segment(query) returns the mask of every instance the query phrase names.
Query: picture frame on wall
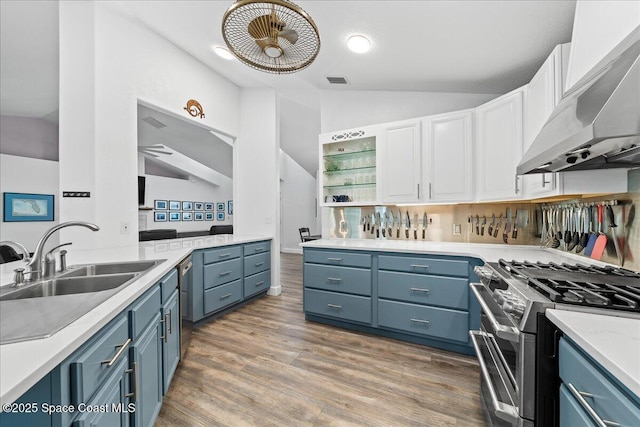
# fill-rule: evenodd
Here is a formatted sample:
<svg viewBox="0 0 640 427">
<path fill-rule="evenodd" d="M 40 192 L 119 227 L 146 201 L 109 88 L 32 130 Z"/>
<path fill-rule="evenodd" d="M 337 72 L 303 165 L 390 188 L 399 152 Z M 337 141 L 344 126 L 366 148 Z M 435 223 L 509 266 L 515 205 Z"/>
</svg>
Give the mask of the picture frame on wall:
<svg viewBox="0 0 640 427">
<path fill-rule="evenodd" d="M 155 212 L 154 213 L 154 222 L 166 222 L 167 220 L 167 212 L 165 211 L 157 211 Z"/>
<path fill-rule="evenodd" d="M 224 221 L 225 219 L 225 214 L 222 210 L 222 212 L 217 212 L 217 220 L 220 221 Z"/>
<path fill-rule="evenodd" d="M 214 219 L 214 213 L 212 212 L 205 212 L 205 220 L 208 221 L 213 221 Z"/>
<path fill-rule="evenodd" d="M 179 201 L 169 201 L 169 210 L 180 210 L 181 208 L 181 202 Z"/>
<path fill-rule="evenodd" d="M 54 221 L 54 195 L 42 194 L 18 193 L 5 192 L 3 195 L 3 222 L 27 222 Z"/>
<path fill-rule="evenodd" d="M 225 210 L 225 206 L 224 202 L 218 202 L 216 205 L 216 209 L 218 212 L 223 211 Z"/>
<path fill-rule="evenodd" d="M 180 221 L 181 219 L 181 213 L 179 212 L 169 212 L 169 221 L 173 222 L 176 221 Z"/>
<path fill-rule="evenodd" d="M 182 201 L 182 210 L 185 211 L 192 211 L 193 209 L 193 203 L 190 201 Z"/>
<path fill-rule="evenodd" d="M 197 211 L 203 211 L 204 209 L 204 203 L 202 202 L 194 202 L 194 210 Z"/>
<path fill-rule="evenodd" d="M 194 221 L 203 221 L 204 219 L 204 212 L 195 212 L 194 215 Z"/>
<path fill-rule="evenodd" d="M 192 221 L 193 219 L 193 213 L 191 212 L 182 212 L 182 221 Z"/>
<path fill-rule="evenodd" d="M 233 200 L 229 200 L 227 203 L 227 211 L 228 215 L 233 215 Z"/>
<path fill-rule="evenodd" d="M 168 208 L 168 204 L 167 200 L 155 200 L 154 203 L 154 209 L 157 210 L 167 210 Z"/>
<path fill-rule="evenodd" d="M 205 202 L 204 210 L 207 211 L 213 211 L 214 209 L 214 203 L 212 202 Z"/>
</svg>

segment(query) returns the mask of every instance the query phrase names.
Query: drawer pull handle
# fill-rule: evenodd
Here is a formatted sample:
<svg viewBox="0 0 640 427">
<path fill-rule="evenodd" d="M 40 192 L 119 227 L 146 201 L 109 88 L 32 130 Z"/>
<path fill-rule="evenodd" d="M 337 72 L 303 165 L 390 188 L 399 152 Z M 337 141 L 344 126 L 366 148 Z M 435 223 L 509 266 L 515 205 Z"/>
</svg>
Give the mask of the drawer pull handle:
<svg viewBox="0 0 640 427">
<path fill-rule="evenodd" d="M 429 289 L 419 288 L 415 288 L 413 287 L 409 289 L 411 290 L 409 291 L 414 292 L 423 292 L 427 293 L 431 291 Z"/>
<path fill-rule="evenodd" d="M 333 309 L 340 310 L 342 309 L 342 306 L 334 304 L 327 304 L 328 307 Z"/>
<path fill-rule="evenodd" d="M 334 261 L 338 262 L 342 261 L 342 258 L 332 257 L 328 257 L 327 260 L 330 261 Z"/>
<path fill-rule="evenodd" d="M 132 373 L 133 375 L 133 380 L 134 384 L 133 391 L 129 393 L 125 394 L 125 397 L 132 397 L 132 399 L 135 403 L 137 401 L 138 391 L 137 366 L 137 362 L 133 362 L 133 366 L 132 369 L 128 369 L 124 372 L 128 373 Z"/>
<path fill-rule="evenodd" d="M 226 294 L 220 297 L 220 301 L 221 300 L 228 298 L 233 294 L 230 293 L 228 294 Z"/>
<path fill-rule="evenodd" d="M 571 383 L 567 383 L 567 386 L 573 396 L 577 399 L 580 404 L 587 412 L 596 423 L 599 427 L 616 426 L 620 426 L 620 424 L 612 421 L 603 420 L 589 404 L 583 397 L 588 397 L 592 398 L 594 396 L 589 393 L 578 391 Z"/>
<path fill-rule="evenodd" d="M 259 286 L 263 285 L 265 283 L 264 279 L 263 281 L 260 281 L 255 284 L 256 287 Z"/>
<path fill-rule="evenodd" d="M 160 337 L 166 344 L 168 340 L 168 337 L 166 323 L 166 315 L 159 320 L 159 323 L 164 324 L 163 327 L 163 333 Z"/>
<path fill-rule="evenodd" d="M 413 322 L 423 324 L 430 324 L 430 321 L 422 319 L 411 318 L 410 320 Z"/>
<path fill-rule="evenodd" d="M 132 340 L 130 338 L 126 340 L 124 344 L 115 346 L 115 348 L 119 349 L 113 357 L 112 359 L 108 360 L 104 360 L 100 363 L 103 364 L 107 364 L 107 367 L 111 367 L 117 360 L 125 350 Z"/>
<path fill-rule="evenodd" d="M 223 253 L 225 254 L 220 254 L 219 257 L 222 258 L 231 256 L 231 253 Z"/>
<path fill-rule="evenodd" d="M 231 271 L 227 271 L 219 273 L 220 276 L 225 276 L 231 274 Z"/>
<path fill-rule="evenodd" d="M 327 281 L 336 282 L 340 282 L 343 280 L 340 278 L 335 278 L 329 277 L 328 276 Z"/>
<path fill-rule="evenodd" d="M 415 268 L 420 268 L 427 269 L 431 267 L 428 265 L 415 264 L 411 264 L 410 267 Z"/>
<path fill-rule="evenodd" d="M 261 247 L 257 248 L 255 248 L 254 251 L 257 252 L 261 251 L 264 249 Z"/>
<path fill-rule="evenodd" d="M 264 264 L 264 262 L 259 262 L 254 264 L 256 265 L 254 266 L 258 267 Z"/>
</svg>

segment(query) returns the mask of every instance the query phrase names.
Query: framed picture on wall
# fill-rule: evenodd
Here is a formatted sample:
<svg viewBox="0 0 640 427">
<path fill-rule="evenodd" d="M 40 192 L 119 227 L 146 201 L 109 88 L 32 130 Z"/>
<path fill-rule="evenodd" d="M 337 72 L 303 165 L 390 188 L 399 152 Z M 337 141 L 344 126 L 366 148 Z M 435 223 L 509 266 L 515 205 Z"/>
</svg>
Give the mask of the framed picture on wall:
<svg viewBox="0 0 640 427">
<path fill-rule="evenodd" d="M 154 214 L 154 221 L 157 222 L 166 222 L 167 220 L 167 212 L 165 211 L 156 211 Z"/>
<path fill-rule="evenodd" d="M 220 221 L 224 221 L 225 219 L 225 213 L 223 212 L 217 212 L 217 220 Z"/>
<path fill-rule="evenodd" d="M 179 201 L 169 201 L 169 210 L 180 210 L 181 208 L 181 202 Z"/>
<path fill-rule="evenodd" d="M 214 213 L 212 212 L 205 212 L 205 220 L 208 221 L 213 221 L 214 219 Z"/>
<path fill-rule="evenodd" d="M 196 211 L 200 211 L 204 210 L 204 203 L 202 202 L 194 202 L 194 210 Z"/>
<path fill-rule="evenodd" d="M 193 203 L 189 201 L 182 201 L 182 210 L 185 211 L 189 211 L 193 210 Z"/>
<path fill-rule="evenodd" d="M 202 212 L 195 212 L 194 215 L 194 221 L 203 221 L 204 219 L 204 213 Z"/>
<path fill-rule="evenodd" d="M 228 215 L 233 215 L 233 200 L 229 200 L 227 203 L 227 211 Z"/>
<path fill-rule="evenodd" d="M 193 213 L 191 212 L 182 212 L 182 221 L 192 221 L 193 219 Z"/>
<path fill-rule="evenodd" d="M 214 209 L 214 203 L 212 202 L 205 202 L 204 210 L 207 211 L 213 211 Z"/>
<path fill-rule="evenodd" d="M 3 219 L 6 222 L 20 222 L 43 221 L 54 221 L 54 195 L 19 193 L 14 193 L 4 192 L 4 200 Z"/>
<path fill-rule="evenodd" d="M 167 210 L 167 208 L 168 204 L 166 200 L 155 200 L 154 207 L 154 209 L 159 210 Z"/>
<path fill-rule="evenodd" d="M 225 210 L 225 206 L 224 202 L 218 202 L 216 205 L 216 209 L 219 213 L 219 211 L 223 211 Z"/>
<path fill-rule="evenodd" d="M 179 212 L 169 212 L 169 221 L 180 221 L 181 219 L 181 213 Z"/>
</svg>

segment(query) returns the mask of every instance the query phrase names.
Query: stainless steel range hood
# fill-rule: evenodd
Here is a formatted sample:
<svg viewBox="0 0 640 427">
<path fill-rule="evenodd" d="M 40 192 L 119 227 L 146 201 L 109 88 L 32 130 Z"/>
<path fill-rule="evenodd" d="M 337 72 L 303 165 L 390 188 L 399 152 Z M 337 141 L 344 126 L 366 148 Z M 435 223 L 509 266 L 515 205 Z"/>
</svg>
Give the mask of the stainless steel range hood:
<svg viewBox="0 0 640 427">
<path fill-rule="evenodd" d="M 518 175 L 534 173 L 614 168 L 640 168 L 640 26 L 622 42 L 587 75 L 577 83 L 573 89 L 566 93 L 524 156 L 517 168 Z"/>
</svg>

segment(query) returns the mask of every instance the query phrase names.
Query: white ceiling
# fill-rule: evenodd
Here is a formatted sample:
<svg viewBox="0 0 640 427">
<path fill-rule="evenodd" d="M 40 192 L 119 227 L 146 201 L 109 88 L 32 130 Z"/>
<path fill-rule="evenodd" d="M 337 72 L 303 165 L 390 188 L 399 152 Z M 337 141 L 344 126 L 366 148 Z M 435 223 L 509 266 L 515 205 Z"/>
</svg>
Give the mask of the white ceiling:
<svg viewBox="0 0 640 427">
<path fill-rule="evenodd" d="M 326 1 L 300 0 L 295 2 L 308 12 L 319 28 L 322 46 L 317 60 L 306 69 L 291 75 L 273 75 L 254 70 L 235 60 L 223 60 L 212 52 L 212 46 L 224 45 L 220 29 L 222 16 L 233 0 L 195 1 L 144 1 L 108 2 L 111 7 L 125 13 L 192 55 L 241 87 L 275 87 L 288 99 L 319 112 L 321 90 L 431 91 L 503 94 L 528 82 L 555 45 L 571 40 L 575 0 L 431 1 Z M 57 9 L 52 1 L 24 2 L 2 0 L 0 37 L 2 42 L 1 78 L 2 115 L 12 110 L 17 115 L 51 114 L 52 96 L 57 104 Z M 368 35 L 372 43 L 371 51 L 360 56 L 346 49 L 346 37 L 356 33 Z M 316 167 L 295 153 L 317 153 L 315 138 L 307 150 L 282 145 L 283 149 L 312 173 Z M 328 85 L 326 76 L 345 76 L 351 84 L 345 86 Z"/>
</svg>

